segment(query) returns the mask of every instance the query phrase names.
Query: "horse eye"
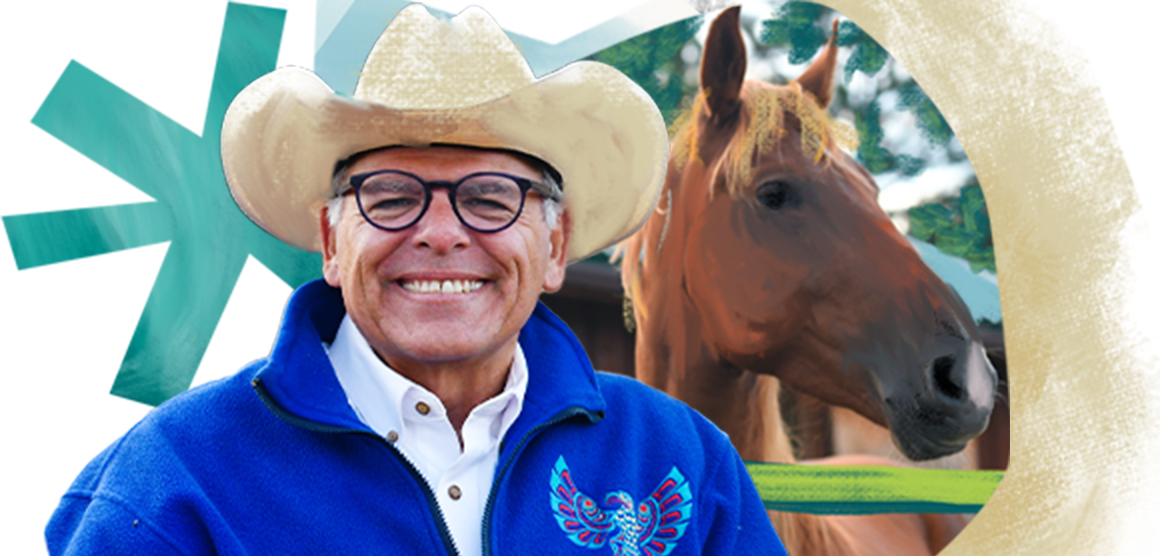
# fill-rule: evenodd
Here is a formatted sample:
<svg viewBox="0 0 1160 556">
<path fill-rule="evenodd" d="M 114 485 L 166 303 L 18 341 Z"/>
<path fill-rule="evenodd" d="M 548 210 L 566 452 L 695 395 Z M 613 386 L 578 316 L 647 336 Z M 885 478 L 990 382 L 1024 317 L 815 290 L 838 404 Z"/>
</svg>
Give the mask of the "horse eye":
<svg viewBox="0 0 1160 556">
<path fill-rule="evenodd" d="M 763 205 L 769 209 L 776 210 L 796 205 L 798 200 L 793 188 L 787 182 L 779 180 L 771 180 L 758 187 L 756 194 L 757 200 Z"/>
</svg>

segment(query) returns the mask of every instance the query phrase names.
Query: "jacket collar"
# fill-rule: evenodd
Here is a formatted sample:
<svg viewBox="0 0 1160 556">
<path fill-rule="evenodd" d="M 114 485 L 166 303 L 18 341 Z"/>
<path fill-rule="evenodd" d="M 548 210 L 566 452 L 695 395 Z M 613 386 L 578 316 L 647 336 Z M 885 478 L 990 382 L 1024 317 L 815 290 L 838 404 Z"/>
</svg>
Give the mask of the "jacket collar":
<svg viewBox="0 0 1160 556">
<path fill-rule="evenodd" d="M 253 381 L 263 398 L 277 406 L 274 410 L 305 421 L 300 425 L 318 429 L 372 432 L 356 415 L 350 406 L 322 344 L 332 342 L 345 313 L 341 291 L 317 279 L 298 288 L 289 300 L 278 336 L 270 356 L 258 370 Z M 579 408 L 591 415 L 601 415 L 605 407 L 590 361 L 576 338 L 563 322 L 539 302 L 531 317 L 521 331 L 519 339 L 528 367 L 528 384 L 523 409 L 507 436 L 522 436 L 539 424 L 570 408 Z"/>
</svg>

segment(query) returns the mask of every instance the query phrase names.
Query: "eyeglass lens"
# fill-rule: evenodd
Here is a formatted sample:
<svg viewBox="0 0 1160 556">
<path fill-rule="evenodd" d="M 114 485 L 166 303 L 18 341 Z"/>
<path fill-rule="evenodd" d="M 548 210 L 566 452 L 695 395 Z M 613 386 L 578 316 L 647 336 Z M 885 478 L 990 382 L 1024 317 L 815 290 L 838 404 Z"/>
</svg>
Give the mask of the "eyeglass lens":
<svg viewBox="0 0 1160 556">
<path fill-rule="evenodd" d="M 454 205 L 461 220 L 470 227 L 480 231 L 498 230 L 508 225 L 518 217 L 524 197 L 523 191 L 515 180 L 501 175 L 477 175 L 468 178 L 455 187 Z M 422 183 L 414 177 L 404 174 L 383 173 L 369 176 L 358 189 L 359 202 L 367 218 L 377 225 L 388 229 L 400 229 L 415 223 L 424 211 L 425 199 L 425 189 Z"/>
</svg>

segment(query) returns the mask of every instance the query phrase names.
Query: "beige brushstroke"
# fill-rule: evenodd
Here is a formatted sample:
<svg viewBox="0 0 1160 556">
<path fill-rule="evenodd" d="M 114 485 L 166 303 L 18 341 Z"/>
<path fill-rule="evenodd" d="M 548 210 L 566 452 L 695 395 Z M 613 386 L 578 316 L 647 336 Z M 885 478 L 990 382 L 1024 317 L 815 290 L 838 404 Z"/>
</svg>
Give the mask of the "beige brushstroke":
<svg viewBox="0 0 1160 556">
<path fill-rule="evenodd" d="M 1112 3 L 1025 1 L 924 2 L 919 0 L 846 0 L 831 4 L 898 55 L 950 120 L 978 172 L 992 218 L 1006 331 L 1012 417 L 1012 451 L 1009 471 L 989 504 L 943 555 L 1160 554 L 1160 540 L 1153 521 L 1160 511 L 1160 356 L 1157 285 L 1160 281 L 1160 238 L 1160 211 L 1160 186 L 1155 178 L 1155 132 L 1160 126 L 1149 54 L 1154 50 L 1152 29 L 1160 10 L 1155 3 Z M 554 41 L 633 5 L 627 1 L 480 0 L 505 27 Z M 310 30 L 292 39 L 310 52 Z"/>
<path fill-rule="evenodd" d="M 1146 286 L 1137 280 L 1141 260 L 1128 254 L 1146 234 L 1147 223 L 1095 79 L 1081 51 L 1048 22 L 1015 0 L 824 0 L 871 34 L 914 76 L 945 115 L 968 154 L 986 195 L 993 229 L 1004 318 L 1011 407 L 1011 451 L 1008 471 L 991 500 L 942 555 L 1155 554 L 1155 517 L 1160 514 L 1160 381 L 1154 345 L 1143 330 L 1135 292 Z M 719 0 L 687 0 L 701 12 L 738 3 Z M 1124 33 L 1143 31 L 1125 21 Z"/>
</svg>

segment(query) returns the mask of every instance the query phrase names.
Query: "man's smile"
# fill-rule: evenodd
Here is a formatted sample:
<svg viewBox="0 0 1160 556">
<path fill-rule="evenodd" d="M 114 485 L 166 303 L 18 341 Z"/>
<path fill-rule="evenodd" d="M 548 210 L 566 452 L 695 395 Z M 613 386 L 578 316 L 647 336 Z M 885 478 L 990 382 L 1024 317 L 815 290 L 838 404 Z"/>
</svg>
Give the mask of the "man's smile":
<svg viewBox="0 0 1160 556">
<path fill-rule="evenodd" d="M 436 293 L 451 294 L 470 293 L 476 291 L 484 285 L 485 281 L 468 279 L 440 280 L 403 279 L 396 282 L 406 290 L 415 293 Z"/>
</svg>

